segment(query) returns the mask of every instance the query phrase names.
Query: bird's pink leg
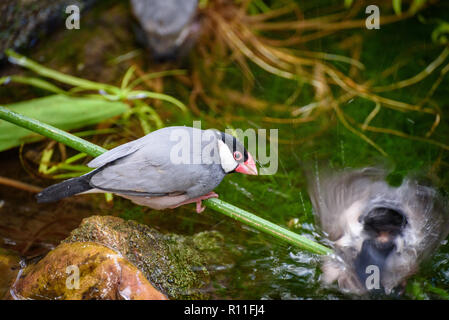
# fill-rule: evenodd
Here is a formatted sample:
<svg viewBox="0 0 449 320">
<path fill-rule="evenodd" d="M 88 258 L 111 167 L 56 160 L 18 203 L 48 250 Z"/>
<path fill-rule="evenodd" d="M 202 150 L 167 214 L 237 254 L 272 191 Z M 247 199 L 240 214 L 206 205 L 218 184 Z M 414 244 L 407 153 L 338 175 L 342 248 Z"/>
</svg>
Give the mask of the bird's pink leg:
<svg viewBox="0 0 449 320">
<path fill-rule="evenodd" d="M 197 213 L 200 213 L 204 211 L 205 209 L 206 208 L 202 206 L 202 201 L 205 200 L 212 198 L 218 198 L 218 194 L 217 194 L 214 192 L 209 192 L 209 193 L 203 196 L 197 197 L 199 198 L 190 199 L 170 208 L 172 209 L 180 206 L 185 204 L 196 203 L 196 209 Z"/>
</svg>

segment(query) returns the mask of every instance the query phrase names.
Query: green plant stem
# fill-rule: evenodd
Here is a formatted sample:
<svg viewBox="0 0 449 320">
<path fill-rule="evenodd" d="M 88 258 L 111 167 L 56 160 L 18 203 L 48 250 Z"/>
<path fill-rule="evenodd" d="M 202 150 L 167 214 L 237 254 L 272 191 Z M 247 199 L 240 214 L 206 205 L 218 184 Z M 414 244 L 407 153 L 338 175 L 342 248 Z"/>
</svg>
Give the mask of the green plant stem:
<svg viewBox="0 0 449 320">
<path fill-rule="evenodd" d="M 91 81 L 79 78 L 56 71 L 45 67 L 9 49 L 5 51 L 5 52 L 11 62 L 18 65 L 29 69 L 44 77 L 50 78 L 61 82 L 67 84 L 77 87 L 81 87 L 85 89 L 96 90 L 107 90 L 111 92 L 118 93 L 119 89 L 113 86 L 105 84 L 98 83 Z"/>
<path fill-rule="evenodd" d="M 69 133 L 59 129 L 36 120 L 24 116 L 12 111 L 7 108 L 0 106 L 0 119 L 2 119 L 34 132 L 62 143 L 74 149 L 92 156 L 96 157 L 107 151 L 107 150 Z"/>
<path fill-rule="evenodd" d="M 43 77 L 49 78 L 74 87 L 72 93 L 89 90 L 99 91 L 100 95 L 96 95 L 112 101 L 120 100 L 151 99 L 156 99 L 168 102 L 180 108 L 182 112 L 187 112 L 187 109 L 181 101 L 170 96 L 160 93 L 142 90 L 136 90 L 134 91 L 127 87 L 134 70 L 132 66 L 125 75 L 121 88 L 106 84 L 95 82 L 65 74 L 41 65 L 36 62 L 9 49 L 4 52 L 8 57 L 10 62 L 23 67 L 29 69 Z M 0 77 L 0 85 L 12 81 L 32 85 L 53 92 L 57 92 L 61 93 L 61 89 L 42 79 L 16 76 Z M 172 72 L 158 73 L 162 76 L 164 75 L 177 74 L 176 70 Z"/>
<path fill-rule="evenodd" d="M 204 200 L 205 205 L 214 210 L 258 230 L 271 235 L 278 239 L 285 241 L 297 247 L 316 254 L 331 254 L 332 250 L 322 245 L 279 226 L 224 201 L 217 199 Z M 0 119 L 7 121 L 67 145 L 79 151 L 95 157 L 100 155 L 108 150 L 103 148 L 71 134 L 46 124 L 19 114 L 0 106 Z"/>
<path fill-rule="evenodd" d="M 255 229 L 259 230 L 307 251 L 318 254 L 331 254 L 332 250 L 320 244 L 277 225 L 233 205 L 219 199 L 214 198 L 203 201 L 203 203 L 208 207 L 228 216 Z"/>
</svg>

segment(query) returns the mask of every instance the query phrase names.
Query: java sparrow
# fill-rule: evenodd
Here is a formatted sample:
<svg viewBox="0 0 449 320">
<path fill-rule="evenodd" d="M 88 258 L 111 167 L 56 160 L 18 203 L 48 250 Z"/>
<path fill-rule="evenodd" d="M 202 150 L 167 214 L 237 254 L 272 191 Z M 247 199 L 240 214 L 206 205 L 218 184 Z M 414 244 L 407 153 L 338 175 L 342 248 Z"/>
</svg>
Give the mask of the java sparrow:
<svg viewBox="0 0 449 320">
<path fill-rule="evenodd" d="M 205 130 L 189 127 L 167 127 L 153 132 L 141 138 L 119 146 L 101 155 L 89 162 L 88 166 L 96 169 L 82 176 L 64 181 L 46 188 L 36 196 L 39 203 L 53 202 L 74 195 L 83 193 L 110 192 L 131 200 L 137 204 L 159 210 L 169 208 L 173 208 L 190 203 L 197 203 L 196 209 L 198 213 L 205 209 L 201 206 L 201 200 L 219 196 L 213 191 L 227 174 L 234 172 L 252 175 L 258 175 L 257 170 L 253 157 L 235 137 L 214 129 Z"/>
<path fill-rule="evenodd" d="M 148 46 L 156 60 L 170 60 L 185 55 L 190 50 L 199 34 L 200 24 L 196 17 L 198 5 L 198 0 L 131 0 L 131 5 L 133 13 L 143 30 L 143 37 L 142 41 Z"/>
<path fill-rule="evenodd" d="M 420 263 L 429 258 L 449 233 L 449 214 L 447 202 L 432 186 L 422 184 L 413 178 L 405 178 L 399 187 L 392 187 L 385 181 L 387 174 L 383 169 L 373 168 L 366 168 L 358 170 L 349 170 L 332 174 L 318 174 L 310 180 L 309 191 L 314 209 L 322 229 L 333 243 L 335 254 L 324 258 L 322 280 L 328 284 L 336 281 L 342 290 L 353 294 L 370 295 L 400 293 L 408 277 L 417 272 Z"/>
</svg>

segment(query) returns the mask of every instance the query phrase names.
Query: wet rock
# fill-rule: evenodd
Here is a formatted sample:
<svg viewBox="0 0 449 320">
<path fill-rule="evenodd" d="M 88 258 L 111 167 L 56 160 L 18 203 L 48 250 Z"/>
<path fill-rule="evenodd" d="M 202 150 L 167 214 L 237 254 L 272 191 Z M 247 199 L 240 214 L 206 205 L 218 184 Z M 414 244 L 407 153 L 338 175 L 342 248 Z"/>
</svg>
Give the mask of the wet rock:
<svg viewBox="0 0 449 320">
<path fill-rule="evenodd" d="M 15 280 L 20 269 L 20 260 L 19 256 L 9 251 L 0 248 L 0 299 L 8 296 L 10 287 Z"/>
<path fill-rule="evenodd" d="M 207 268 L 209 266 L 229 263 L 224 246 L 223 238 L 219 232 L 204 232 L 188 237 L 171 234 L 165 235 L 152 228 L 133 221 L 126 221 L 117 217 L 103 216 L 95 216 L 84 219 L 80 226 L 64 241 L 65 243 L 88 242 L 93 242 L 101 244 L 119 252 L 142 272 L 155 288 L 164 293 L 171 299 L 185 299 L 208 298 L 202 291 L 210 282 L 210 274 Z"/>
<path fill-rule="evenodd" d="M 68 16 L 65 12 L 67 5 L 79 5 L 80 11 L 98 0 L 6 0 L 2 0 L 0 4 L 0 59 L 2 59 L 4 50 L 10 48 L 15 49 L 21 47 L 32 45 L 36 38 L 56 26 L 64 27 L 63 23 Z"/>
<path fill-rule="evenodd" d="M 154 288 L 139 270 L 119 253 L 102 245 L 88 242 L 82 243 L 77 242 L 73 243 L 63 243 L 37 263 L 24 269 L 16 283 L 12 287 L 11 294 L 13 299 L 46 299 L 69 300 L 94 299 L 114 299 L 163 300 L 167 297 Z"/>
<path fill-rule="evenodd" d="M 202 232 L 190 237 L 171 234 L 165 235 L 145 225 L 115 217 L 105 216 L 94 216 L 83 220 L 80 226 L 72 232 L 70 236 L 38 262 L 23 269 L 12 287 L 10 299 L 137 299 L 183 299 L 208 298 L 205 292 L 211 283 L 211 275 L 207 267 L 215 268 L 226 263 L 227 256 L 222 237 L 218 232 Z M 6 282 L 3 287 L 8 288 L 11 282 Z M 9 278 L 17 278 L 14 272 Z"/>
</svg>

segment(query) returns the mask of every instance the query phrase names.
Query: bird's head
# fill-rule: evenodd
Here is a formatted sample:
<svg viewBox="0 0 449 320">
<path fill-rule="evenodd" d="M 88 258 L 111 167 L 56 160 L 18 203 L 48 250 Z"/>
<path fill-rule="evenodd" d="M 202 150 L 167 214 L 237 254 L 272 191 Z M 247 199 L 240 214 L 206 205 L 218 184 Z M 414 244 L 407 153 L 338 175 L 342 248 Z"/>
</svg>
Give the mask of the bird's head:
<svg viewBox="0 0 449 320">
<path fill-rule="evenodd" d="M 225 173 L 239 172 L 239 173 L 251 175 L 257 175 L 258 173 L 256 165 L 253 157 L 237 139 L 231 135 L 219 131 L 218 144 L 218 149 L 220 158 L 220 162 L 223 169 Z"/>
<path fill-rule="evenodd" d="M 363 227 L 362 233 L 364 238 L 360 251 L 355 260 L 355 270 L 360 282 L 364 284 L 375 268 L 379 273 L 379 286 L 374 286 L 370 291 L 377 292 L 375 291 L 384 292 L 382 285 L 386 273 L 391 264 L 389 260 L 395 259 L 395 253 L 400 247 L 402 242 L 401 238 L 408 223 L 406 216 L 399 208 L 392 206 L 379 206 L 370 209 L 359 217 L 359 221 Z"/>
<path fill-rule="evenodd" d="M 153 57 L 157 62 L 161 62 L 179 59 L 187 55 L 197 39 L 201 30 L 201 24 L 198 18 L 197 12 L 198 8 L 198 0 L 131 0 L 131 4 L 134 15 L 137 19 L 141 27 L 137 31 L 138 41 L 141 42 L 150 49 Z"/>
</svg>

